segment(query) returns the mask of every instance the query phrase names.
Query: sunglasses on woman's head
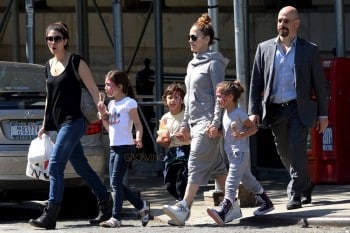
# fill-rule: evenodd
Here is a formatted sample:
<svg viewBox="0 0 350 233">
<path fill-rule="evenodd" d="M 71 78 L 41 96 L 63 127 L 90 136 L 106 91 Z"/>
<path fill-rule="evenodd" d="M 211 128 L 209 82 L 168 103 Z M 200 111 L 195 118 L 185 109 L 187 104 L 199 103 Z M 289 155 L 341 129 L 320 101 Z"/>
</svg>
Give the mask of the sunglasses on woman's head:
<svg viewBox="0 0 350 233">
<path fill-rule="evenodd" d="M 55 36 L 48 36 L 46 37 L 46 41 L 48 41 L 53 42 L 53 41 L 57 43 L 60 43 L 63 39 L 63 37 L 59 35 Z"/>
</svg>

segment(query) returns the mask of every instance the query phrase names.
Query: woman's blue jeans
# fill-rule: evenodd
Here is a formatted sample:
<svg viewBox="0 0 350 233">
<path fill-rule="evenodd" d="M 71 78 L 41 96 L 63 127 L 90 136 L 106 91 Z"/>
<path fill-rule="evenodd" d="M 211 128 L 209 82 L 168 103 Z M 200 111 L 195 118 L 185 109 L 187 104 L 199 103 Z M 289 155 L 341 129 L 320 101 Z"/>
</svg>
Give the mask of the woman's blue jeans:
<svg viewBox="0 0 350 233">
<path fill-rule="evenodd" d="M 124 196 L 136 209 L 140 210 L 143 208 L 143 204 L 142 200 L 137 197 L 130 189 L 123 184 L 123 178 L 128 168 L 131 159 L 135 153 L 135 145 L 123 145 L 121 146 L 112 146 L 110 149 L 110 164 L 109 168 L 110 176 L 110 184 L 113 191 L 113 197 L 114 203 L 112 213 L 112 217 L 117 218 L 115 219 L 121 220 L 121 213 Z"/>
<path fill-rule="evenodd" d="M 91 189 L 93 193 L 97 196 L 98 200 L 103 200 L 107 199 L 108 195 L 106 187 L 103 184 L 99 177 L 89 164 L 87 159 L 85 156 L 80 140 L 86 131 L 87 125 L 85 118 L 81 117 L 63 125 L 58 131 L 56 141 L 50 158 L 49 167 L 50 180 L 49 203 L 60 204 L 62 201 L 64 190 L 64 172 L 67 162 L 69 161 L 76 172 L 85 182 Z"/>
</svg>

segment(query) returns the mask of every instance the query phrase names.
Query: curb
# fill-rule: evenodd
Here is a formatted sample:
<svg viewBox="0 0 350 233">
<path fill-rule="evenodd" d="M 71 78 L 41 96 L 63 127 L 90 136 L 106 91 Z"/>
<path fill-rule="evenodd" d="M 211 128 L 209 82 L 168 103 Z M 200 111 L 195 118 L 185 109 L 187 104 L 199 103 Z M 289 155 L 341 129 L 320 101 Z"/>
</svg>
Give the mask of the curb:
<svg viewBox="0 0 350 233">
<path fill-rule="evenodd" d="M 281 214 L 267 214 L 269 215 L 255 216 L 240 219 L 240 224 L 247 225 L 255 224 L 264 225 L 274 225 L 283 226 L 294 225 L 298 225 L 302 227 L 315 226 L 328 226 L 341 227 L 345 227 L 350 225 L 350 216 L 334 216 L 312 217 L 308 217 L 297 215 L 289 215 L 289 216 Z"/>
<path fill-rule="evenodd" d="M 343 227 L 350 226 L 350 216 L 330 216 L 326 217 L 316 217 L 306 218 L 303 222 L 308 224 L 306 225 L 319 226 L 328 226 Z"/>
</svg>

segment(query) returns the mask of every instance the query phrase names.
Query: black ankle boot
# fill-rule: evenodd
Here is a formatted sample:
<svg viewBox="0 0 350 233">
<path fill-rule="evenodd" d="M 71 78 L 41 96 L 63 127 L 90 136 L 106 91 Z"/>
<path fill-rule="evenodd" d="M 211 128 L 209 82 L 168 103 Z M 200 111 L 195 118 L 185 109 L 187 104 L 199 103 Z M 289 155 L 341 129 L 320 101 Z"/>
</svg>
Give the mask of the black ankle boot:
<svg viewBox="0 0 350 233">
<path fill-rule="evenodd" d="M 92 219 L 89 220 L 90 224 L 97 225 L 102 222 L 108 220 L 111 216 L 111 200 L 109 195 L 108 198 L 105 200 L 98 201 L 98 215 L 96 218 Z"/>
<path fill-rule="evenodd" d="M 35 227 L 50 229 L 55 229 L 56 225 L 56 221 L 58 214 L 60 210 L 60 205 L 55 204 L 51 203 L 48 203 L 47 207 L 45 207 L 42 214 L 39 218 L 35 219 L 31 219 L 29 220 L 29 224 Z"/>
</svg>

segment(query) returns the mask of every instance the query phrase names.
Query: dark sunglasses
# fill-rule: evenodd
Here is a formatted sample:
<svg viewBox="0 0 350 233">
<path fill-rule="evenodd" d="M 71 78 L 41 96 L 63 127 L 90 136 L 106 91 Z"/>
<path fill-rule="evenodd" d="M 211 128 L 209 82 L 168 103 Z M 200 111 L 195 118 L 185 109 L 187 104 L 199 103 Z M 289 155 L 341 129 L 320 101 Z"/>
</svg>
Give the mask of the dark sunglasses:
<svg viewBox="0 0 350 233">
<path fill-rule="evenodd" d="M 277 23 L 282 24 L 280 23 L 288 24 L 297 20 L 299 19 L 279 19 L 278 18 Z"/>
<path fill-rule="evenodd" d="M 190 40 L 195 41 L 197 41 L 198 38 L 202 38 L 203 37 L 199 37 L 194 35 L 188 35 L 188 40 L 192 39 Z"/>
<path fill-rule="evenodd" d="M 46 37 L 46 41 L 51 41 L 49 42 L 55 41 L 53 42 L 60 43 L 63 39 L 63 37 L 58 35 L 59 36 L 50 36 Z"/>
</svg>

